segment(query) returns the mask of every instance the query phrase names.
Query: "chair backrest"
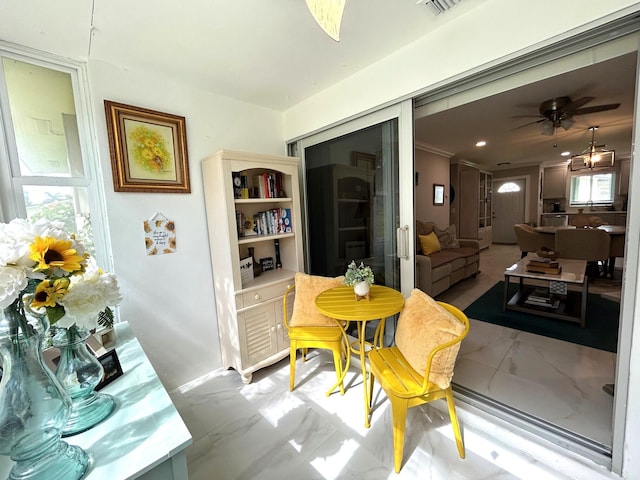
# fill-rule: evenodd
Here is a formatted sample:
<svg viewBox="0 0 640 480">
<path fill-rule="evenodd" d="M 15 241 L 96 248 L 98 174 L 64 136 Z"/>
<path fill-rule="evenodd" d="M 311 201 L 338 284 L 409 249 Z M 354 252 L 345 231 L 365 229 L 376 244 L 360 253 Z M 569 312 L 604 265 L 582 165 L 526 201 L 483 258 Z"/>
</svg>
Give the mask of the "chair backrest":
<svg viewBox="0 0 640 480">
<path fill-rule="evenodd" d="M 543 247 L 551 249 L 555 249 L 555 239 L 553 235 L 539 232 L 537 232 L 534 228 L 527 224 L 515 224 L 514 229 L 519 248 L 523 252 L 536 252 Z"/>
<path fill-rule="evenodd" d="M 406 300 L 399 319 L 395 338 L 397 347 L 414 370 L 424 378 L 422 389 L 422 394 L 426 391 L 430 381 L 443 389 L 449 386 L 453 373 L 453 369 L 459 348 L 459 344 L 469 331 L 469 323 L 467 318 L 459 309 L 447 304 L 437 302 L 420 290 L 414 289 Z"/>
<path fill-rule="evenodd" d="M 344 285 L 344 276 L 334 277 L 336 278 L 305 274 L 302 272 L 296 272 L 294 285 L 289 287 L 285 293 L 283 300 L 283 305 L 284 323 L 287 328 L 303 326 L 336 326 L 335 320 L 325 316 L 318 311 L 315 306 L 315 299 L 319 293 L 332 288 Z M 296 294 L 290 321 L 288 318 L 287 298 L 294 289 Z"/>
<path fill-rule="evenodd" d="M 560 258 L 573 259 L 577 259 L 589 261 L 607 260 L 610 255 L 610 235 L 605 231 L 595 228 L 577 228 L 573 229 L 560 229 L 555 232 L 556 244 L 556 250 Z"/>
</svg>

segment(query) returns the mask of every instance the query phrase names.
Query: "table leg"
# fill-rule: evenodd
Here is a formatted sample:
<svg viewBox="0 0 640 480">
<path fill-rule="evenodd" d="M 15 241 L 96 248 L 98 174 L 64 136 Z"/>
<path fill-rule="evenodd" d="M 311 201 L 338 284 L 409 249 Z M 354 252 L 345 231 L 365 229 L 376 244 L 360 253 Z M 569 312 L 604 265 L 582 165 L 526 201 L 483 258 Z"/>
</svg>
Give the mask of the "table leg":
<svg viewBox="0 0 640 480">
<path fill-rule="evenodd" d="M 363 381 L 364 400 L 365 410 L 365 428 L 370 428 L 370 422 L 369 418 L 370 408 L 369 381 L 366 363 L 366 344 L 365 335 L 366 321 L 362 321 L 360 326 L 361 330 L 358 331 L 360 352 L 361 370 Z"/>
<path fill-rule="evenodd" d="M 584 278 L 584 283 L 583 285 L 581 303 L 580 320 L 581 327 L 584 328 L 586 324 L 586 308 L 588 293 L 588 277 L 586 274 Z"/>
<path fill-rule="evenodd" d="M 344 324 L 340 322 L 341 321 L 336 320 L 336 322 L 341 329 L 344 343 L 345 349 L 346 360 L 340 376 L 337 382 L 327 391 L 326 396 L 329 397 L 333 392 L 336 388 L 341 387 L 341 394 L 345 394 L 341 386 L 348 371 L 350 366 L 351 351 L 351 347 L 346 331 L 349 325 L 349 321 Z"/>
<path fill-rule="evenodd" d="M 509 288 L 510 276 L 509 275 L 505 275 L 504 287 L 503 298 L 503 303 L 502 307 L 503 312 L 506 311 L 506 307 L 509 299 L 508 298 L 508 292 Z"/>
</svg>

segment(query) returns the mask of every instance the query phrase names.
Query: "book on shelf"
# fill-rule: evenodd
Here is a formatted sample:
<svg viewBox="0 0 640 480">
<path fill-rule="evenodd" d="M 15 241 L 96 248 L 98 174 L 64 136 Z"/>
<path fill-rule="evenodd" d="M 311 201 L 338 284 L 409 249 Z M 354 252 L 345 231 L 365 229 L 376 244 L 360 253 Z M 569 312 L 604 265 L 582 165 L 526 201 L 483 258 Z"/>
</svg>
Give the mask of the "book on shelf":
<svg viewBox="0 0 640 480">
<path fill-rule="evenodd" d="M 535 298 L 530 297 L 526 299 L 524 303 L 529 305 L 536 306 L 540 306 L 548 308 L 555 309 L 559 307 L 560 301 L 559 299 L 552 299 L 550 298 L 542 300 Z"/>
</svg>

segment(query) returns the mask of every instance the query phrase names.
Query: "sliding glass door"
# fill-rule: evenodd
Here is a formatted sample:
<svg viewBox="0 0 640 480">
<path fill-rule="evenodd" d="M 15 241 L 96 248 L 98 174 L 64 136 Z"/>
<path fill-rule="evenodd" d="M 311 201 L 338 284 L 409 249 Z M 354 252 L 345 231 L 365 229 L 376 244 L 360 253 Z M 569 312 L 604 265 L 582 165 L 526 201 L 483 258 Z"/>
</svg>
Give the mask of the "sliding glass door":
<svg viewBox="0 0 640 480">
<path fill-rule="evenodd" d="M 389 286 L 408 294 L 413 286 L 413 244 L 408 227 L 413 221 L 413 188 L 401 188 L 403 175 L 411 179 L 413 168 L 411 121 L 411 104 L 402 104 L 302 140 L 292 147 L 295 154 L 303 158 L 303 174 L 306 223 L 306 268 L 308 273 L 332 277 L 343 275 L 351 261 L 360 262 L 373 267 L 376 284 Z"/>
</svg>

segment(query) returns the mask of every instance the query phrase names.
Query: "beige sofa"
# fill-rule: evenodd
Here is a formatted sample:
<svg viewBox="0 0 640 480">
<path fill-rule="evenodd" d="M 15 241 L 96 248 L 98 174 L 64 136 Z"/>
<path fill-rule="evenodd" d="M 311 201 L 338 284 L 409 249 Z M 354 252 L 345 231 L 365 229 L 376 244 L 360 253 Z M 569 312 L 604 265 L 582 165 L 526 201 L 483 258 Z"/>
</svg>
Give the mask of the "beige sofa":
<svg viewBox="0 0 640 480">
<path fill-rule="evenodd" d="M 475 277 L 479 268 L 479 241 L 472 239 L 455 239 L 455 226 L 451 226 L 444 230 L 440 230 L 435 223 L 416 221 L 416 287 L 433 297 L 446 290 L 452 285 L 468 277 Z M 429 235 L 434 231 L 441 241 L 442 250 L 426 255 L 422 252 L 419 235 Z"/>
</svg>

